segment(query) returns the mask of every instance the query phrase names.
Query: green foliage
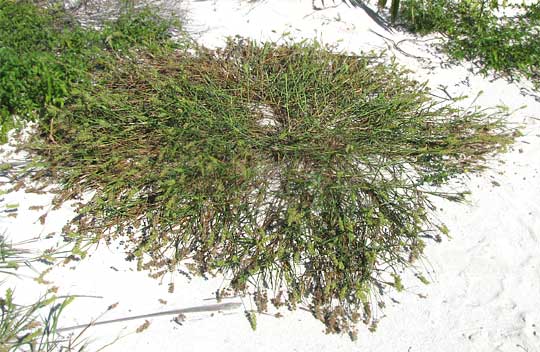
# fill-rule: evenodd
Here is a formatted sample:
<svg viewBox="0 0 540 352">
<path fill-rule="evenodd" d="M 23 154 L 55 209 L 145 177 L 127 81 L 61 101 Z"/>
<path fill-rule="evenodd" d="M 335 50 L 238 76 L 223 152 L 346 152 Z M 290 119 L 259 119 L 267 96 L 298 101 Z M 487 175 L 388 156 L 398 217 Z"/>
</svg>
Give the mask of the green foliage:
<svg viewBox="0 0 540 352">
<path fill-rule="evenodd" d="M 481 156 L 507 144 L 512 139 L 499 120 L 474 111 L 465 112 L 430 100 L 425 85 L 406 79 L 407 72 L 394 64 L 387 64 L 376 54 L 357 56 L 333 53 L 316 43 L 280 45 L 268 43 L 262 45 L 238 38 L 217 52 L 195 47 L 161 56 L 132 51 L 117 64 L 94 73 L 95 86 L 72 101 L 57 118 L 53 144 L 38 139 L 32 149 L 49 160 L 51 169 L 66 189 L 64 196 L 92 189 L 98 190 L 73 224 L 79 236 L 85 239 L 130 237 L 126 250 L 141 268 L 153 270 L 157 276 L 173 269 L 186 258 L 194 259 L 196 274 L 217 271 L 232 275 L 232 287 L 241 292 L 250 284 L 278 289 L 285 284 L 291 304 L 306 299 L 332 332 L 348 331 L 350 321 L 371 294 L 371 286 L 385 286 L 382 267 L 403 267 L 422 253 L 424 231 L 430 229 L 428 193 L 421 190 L 423 183 L 441 184 L 454 174 L 481 168 Z"/>
<path fill-rule="evenodd" d="M 460 60 L 464 59 L 474 62 L 483 73 L 494 70 L 512 79 L 519 79 L 520 75 L 532 80 L 538 86 L 540 82 L 540 42 L 538 38 L 540 34 L 540 3 L 534 3 L 530 5 L 512 5 L 500 4 L 496 1 L 463 1 L 441 0 L 422 1 L 416 0 L 407 0 L 402 3 L 401 17 L 405 25 L 410 29 L 419 33 L 438 32 L 442 33 L 447 37 L 447 41 L 443 45 L 444 49 L 454 58 Z M 507 9 L 511 8 L 517 15 L 499 17 L 493 12 L 500 7 Z"/>
<path fill-rule="evenodd" d="M 166 50 L 165 42 L 176 45 L 169 41 L 169 29 L 173 22 L 160 20 L 149 10 L 122 13 L 117 20 L 106 23 L 102 31 L 83 29 L 67 13 L 57 6 L 46 9 L 35 6 L 28 0 L 0 0 L 0 142 L 5 142 L 7 131 L 25 121 L 34 121 L 37 117 L 41 122 L 50 123 L 44 120 L 52 116 L 46 112 L 62 108 L 74 89 L 84 89 L 79 86 L 89 83 L 88 73 L 91 67 L 102 65 L 111 55 L 105 51 L 119 51 L 143 45 L 148 51 L 152 47 Z M 19 115 L 18 123 L 14 115 Z"/>
<path fill-rule="evenodd" d="M 14 274 L 14 272 L 21 264 L 25 262 L 25 258 L 24 257 L 25 251 L 18 248 L 8 243 L 4 236 L 0 235 L 0 273 L 5 274 Z"/>
<path fill-rule="evenodd" d="M 33 304 L 25 306 L 17 305 L 14 301 L 13 292 L 11 289 L 7 289 L 4 295 L 0 300 L 1 319 L 0 320 L 0 352 L 23 351 L 30 351 L 45 352 L 58 350 L 61 345 L 57 338 L 56 330 L 59 318 L 66 306 L 72 302 L 73 298 L 63 299 L 58 299 L 54 296 L 47 298 L 42 298 Z M 40 316 L 44 309 L 48 310 L 47 316 L 41 320 Z M 72 350 L 64 346 L 62 350 Z"/>
<path fill-rule="evenodd" d="M 160 17 L 153 11 L 147 8 L 144 8 L 137 12 L 129 11 L 120 15 L 120 17 L 112 21 L 106 22 L 106 24 L 100 33 L 101 38 L 104 38 L 105 43 L 112 49 L 121 51 L 122 50 L 132 49 L 138 46 L 143 47 L 147 50 L 159 50 L 168 49 L 177 45 L 170 40 L 170 30 L 172 26 L 179 28 L 181 27 L 180 23 L 172 19 L 167 21 Z"/>
<path fill-rule="evenodd" d="M 14 302 L 14 291 L 8 288 L 0 299 L 0 352 L 23 351 L 32 351 L 43 352 L 56 350 L 61 345 L 67 350 L 72 350 L 59 341 L 56 331 L 59 318 L 66 306 L 72 302 L 73 298 L 60 299 L 53 296 L 47 296 L 30 305 L 19 305 Z M 21 264 L 28 265 L 39 258 L 30 258 L 27 251 L 8 242 L 4 236 L 0 236 L 0 274 L 17 275 L 16 271 Z M 48 312 L 45 318 L 41 316 L 44 312 Z"/>
<path fill-rule="evenodd" d="M 93 198 L 79 210 L 79 217 L 65 230 L 74 238 L 76 250 L 82 253 L 81 243 L 121 237 L 126 240 L 126 250 L 142 269 L 151 269 L 157 277 L 173 270 L 185 259 L 191 259 L 193 273 L 221 272 L 232 276 L 231 287 L 243 293 L 249 285 L 277 290 L 287 287 L 287 303 L 292 307 L 300 301 L 307 301 L 316 317 L 327 324 L 329 332 L 349 332 L 363 310 L 365 324 L 372 324 L 368 301 L 387 286 L 402 288 L 397 272 L 423 253 L 424 239 L 435 228 L 429 217 L 429 196 L 439 193 L 425 190 L 425 186 L 444 184 L 451 176 L 482 169 L 484 158 L 513 141 L 512 131 L 506 130 L 500 114 L 461 110 L 431 99 L 426 85 L 406 78 L 409 72 L 378 54 L 368 52 L 358 56 L 336 52 L 317 43 L 261 44 L 239 38 L 229 40 L 226 47 L 214 51 L 190 44 L 187 37 L 178 45 L 168 39 L 167 26 L 149 12 L 107 23 L 101 32 L 90 31 L 87 49 L 79 51 L 77 64 L 85 78 L 71 83 L 61 109 L 43 108 L 37 135 L 26 147 L 50 166 L 34 176 L 39 180 L 63 185 L 56 204 L 93 190 Z M 30 103 L 39 105 L 41 90 L 29 96 Z M 44 52 L 55 57 L 58 51 L 44 48 Z M 85 29 L 73 28 L 85 39 Z M 394 282 L 388 282 L 388 273 L 393 274 Z"/>
<path fill-rule="evenodd" d="M 57 16 L 53 18 L 51 14 L 32 5 L 28 2 L 18 2 L 7 0 L 0 0 L 0 119 L 2 132 L 0 138 L 5 142 L 5 134 L 8 130 L 16 125 L 13 114 L 17 113 L 23 120 L 34 120 L 36 115 L 41 114 L 50 106 L 62 106 L 68 94 L 68 89 L 72 81 L 79 79 L 81 70 L 80 60 L 72 60 L 72 47 L 84 47 L 83 43 L 77 41 L 80 33 L 69 25 L 65 19 Z"/>
<path fill-rule="evenodd" d="M 493 71 L 510 80 L 519 80 L 522 76 L 531 80 L 538 90 L 540 87 L 540 24 L 540 2 L 510 4 L 505 0 L 392 0 L 376 0 L 377 6 L 381 11 L 388 8 L 391 23 L 403 26 L 409 30 L 422 34 L 437 32 L 442 33 L 447 39 L 441 46 L 454 60 L 467 60 L 473 62 L 483 74 Z M 367 0 L 341 0 L 347 4 L 364 8 L 370 16 L 384 26 L 383 22 L 378 21 L 379 17 L 366 6 Z M 516 14 L 499 16 L 495 13 L 500 10 L 509 10 Z"/>
</svg>

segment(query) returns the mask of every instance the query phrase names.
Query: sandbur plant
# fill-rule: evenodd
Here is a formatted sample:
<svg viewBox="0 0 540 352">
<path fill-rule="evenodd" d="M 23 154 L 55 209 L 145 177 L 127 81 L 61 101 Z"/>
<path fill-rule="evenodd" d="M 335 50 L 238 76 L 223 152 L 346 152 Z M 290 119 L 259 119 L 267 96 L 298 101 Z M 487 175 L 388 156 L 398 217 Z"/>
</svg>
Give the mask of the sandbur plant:
<svg viewBox="0 0 540 352">
<path fill-rule="evenodd" d="M 430 197 L 438 195 L 459 201 L 462 195 L 439 192 L 435 187 L 462 173 L 482 170 L 486 158 L 510 144 L 515 132 L 505 127 L 503 113 L 453 107 L 454 100 L 434 100 L 425 84 L 412 80 L 411 73 L 379 53 L 349 54 L 309 41 L 288 44 L 260 43 L 233 37 L 225 47 L 213 51 L 192 43 L 188 38 L 172 44 L 156 17 L 156 26 L 133 32 L 130 26 L 140 20 L 137 13 L 128 13 L 115 23 L 114 37 L 96 35 L 91 44 L 101 48 L 99 56 L 87 58 L 86 80 L 75 82 L 61 109 L 44 109 L 33 139 L 21 146 L 35 155 L 43 167 L 33 175 L 36 181 L 59 183 L 56 205 L 90 191 L 91 199 L 79 205 L 79 215 L 65 227 L 65 238 L 73 242 L 75 255 L 84 256 L 84 244 L 119 239 L 124 242 L 128 258 L 157 277 L 185 265 L 195 274 L 221 273 L 231 278 L 229 287 L 240 293 L 255 289 L 262 311 L 268 298 L 277 306 L 304 304 L 327 326 L 327 331 L 355 334 L 355 322 L 362 321 L 373 327 L 372 307 L 388 287 L 403 288 L 399 273 L 421 256 L 427 238 L 436 238 L 446 231 L 432 220 Z M 129 39 L 129 46 L 117 40 Z"/>
</svg>

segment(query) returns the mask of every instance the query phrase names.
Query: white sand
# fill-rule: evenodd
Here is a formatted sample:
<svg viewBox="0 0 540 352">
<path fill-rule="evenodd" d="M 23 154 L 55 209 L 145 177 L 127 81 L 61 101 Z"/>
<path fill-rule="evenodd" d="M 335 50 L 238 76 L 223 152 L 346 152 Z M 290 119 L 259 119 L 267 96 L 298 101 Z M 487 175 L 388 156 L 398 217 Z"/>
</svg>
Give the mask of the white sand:
<svg viewBox="0 0 540 352">
<path fill-rule="evenodd" d="M 93 327 L 86 335 L 91 339 L 91 352 L 120 336 L 125 336 L 105 350 L 114 351 L 423 351 L 540 351 L 540 183 L 538 172 L 540 168 L 540 103 L 523 88 L 530 87 L 527 82 L 513 84 L 472 74 L 466 65 L 440 68 L 441 61 L 423 41 L 403 41 L 400 46 L 406 53 L 423 58 L 410 57 L 390 47 L 400 62 L 413 70 L 412 76 L 420 80 L 429 80 L 430 87 L 446 86 L 449 94 L 474 96 L 481 91 L 485 92 L 476 103 L 485 108 L 503 104 L 512 110 L 527 105 L 509 117 L 511 121 L 522 125 L 524 134 L 509 153 L 499 155 L 491 164 L 492 170 L 462 181 L 472 192 L 468 204 L 457 204 L 436 200 L 441 210 L 437 215 L 450 229 L 451 239 L 428 245 L 424 263 L 433 282 L 426 287 L 413 278 L 405 278 L 406 292 L 389 294 L 387 308 L 376 332 L 370 333 L 361 325 L 358 342 L 351 342 L 346 336 L 324 335 L 324 326 L 305 311 L 284 312 L 284 319 L 262 315 L 257 318 L 258 328 L 253 332 L 243 314 L 244 307 L 213 315 L 207 313 L 188 314 L 182 326 L 170 321 L 173 316 L 151 317 L 149 329 L 139 334 L 133 332 L 144 320 Z M 59 286 L 58 294 L 90 295 L 102 298 L 78 298 L 65 312 L 61 326 L 85 323 L 99 315 L 111 304 L 119 302 L 118 307 L 107 313 L 103 320 L 195 306 L 214 304 L 213 293 L 223 282 L 223 278 L 189 280 L 180 275 L 168 276 L 161 283 L 136 270 L 135 264 L 125 261 L 121 247 L 102 245 L 84 261 L 56 267 L 45 277 L 52 284 L 45 286 L 28 279 L 10 279 L 8 285 L 15 286 L 18 298 L 28 302 L 44 293 L 48 287 Z M 341 5 L 321 11 L 313 11 L 310 0 L 263 0 L 258 2 L 218 0 L 189 2 L 191 29 L 202 32 L 198 41 L 209 46 L 222 45 L 226 36 L 240 35 L 258 39 L 279 39 L 285 31 L 295 38 L 315 38 L 353 52 L 387 48 L 387 42 L 370 29 L 396 42 L 413 37 L 399 32 L 389 33 L 375 24 L 362 10 Z M 68 207 L 50 212 L 43 226 L 37 219 L 45 211 L 32 211 L 27 208 L 34 205 L 50 206 L 51 195 L 26 194 L 23 190 L 5 195 L 0 205 L 19 204 L 18 217 L 0 216 L 0 229 L 14 241 L 45 236 L 54 230 L 57 234 L 74 213 Z M 43 249 L 62 243 L 57 236 L 27 246 Z M 248 299 L 232 298 L 226 302 L 243 302 L 248 310 L 252 308 Z M 172 279 L 176 285 L 174 293 L 168 293 L 167 286 Z"/>
</svg>

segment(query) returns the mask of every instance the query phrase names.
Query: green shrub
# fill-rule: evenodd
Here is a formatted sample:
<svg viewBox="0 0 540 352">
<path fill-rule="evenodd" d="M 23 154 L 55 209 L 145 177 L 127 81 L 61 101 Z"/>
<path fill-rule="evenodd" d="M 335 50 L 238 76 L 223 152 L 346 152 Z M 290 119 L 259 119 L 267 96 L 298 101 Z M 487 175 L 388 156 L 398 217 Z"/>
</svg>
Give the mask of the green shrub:
<svg viewBox="0 0 540 352">
<path fill-rule="evenodd" d="M 390 2 L 386 0 L 378 0 L 377 4 L 380 10 L 389 6 L 391 23 L 403 27 L 409 30 L 423 35 L 429 33 L 438 32 L 446 36 L 445 41 L 441 46 L 454 60 L 467 60 L 473 62 L 483 74 L 494 71 L 510 80 L 518 80 L 522 77 L 529 78 L 538 89 L 540 85 L 540 43 L 537 39 L 540 35 L 540 3 L 536 2 L 531 4 L 509 4 L 505 1 L 491 0 L 394 0 Z M 363 0 L 342 0 L 347 3 L 356 6 L 365 6 Z M 495 14 L 496 10 L 510 10 L 517 14 L 500 16 Z"/>
<path fill-rule="evenodd" d="M 86 46 L 79 41 L 81 33 L 75 28 L 67 23 L 65 18 L 54 16 L 50 13 L 32 5 L 28 2 L 18 2 L 7 0 L 0 0 L 0 107 L 1 131 L 0 138 L 5 142 L 6 132 L 16 125 L 13 114 L 17 114 L 23 120 L 33 120 L 50 106 L 61 107 L 64 103 L 72 82 L 82 78 L 84 63 L 79 58 L 79 48 Z M 73 61 L 73 54 L 77 54 L 77 59 Z"/>
</svg>

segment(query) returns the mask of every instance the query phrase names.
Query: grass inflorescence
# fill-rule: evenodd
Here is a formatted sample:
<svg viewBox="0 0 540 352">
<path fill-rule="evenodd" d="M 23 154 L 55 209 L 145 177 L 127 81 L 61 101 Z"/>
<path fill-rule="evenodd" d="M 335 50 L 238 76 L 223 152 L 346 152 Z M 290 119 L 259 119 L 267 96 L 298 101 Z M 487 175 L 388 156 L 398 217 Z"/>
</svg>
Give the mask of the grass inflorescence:
<svg viewBox="0 0 540 352">
<path fill-rule="evenodd" d="M 120 238 L 126 242 L 127 256 L 158 276 L 174 270 L 187 259 L 194 274 L 221 273 L 231 276 L 231 288 L 243 293 L 253 285 L 260 296 L 286 288 L 285 301 L 292 307 L 301 302 L 307 303 L 315 316 L 327 324 L 329 332 L 354 332 L 354 322 L 373 323 L 370 305 L 374 297 L 390 285 L 401 290 L 400 270 L 422 255 L 425 237 L 433 237 L 430 196 L 438 193 L 431 186 L 444 184 L 453 176 L 483 168 L 485 157 L 505 147 L 513 138 L 513 132 L 505 127 L 501 114 L 455 108 L 449 102 L 433 101 L 428 87 L 407 77 L 411 73 L 377 53 L 355 55 L 336 51 L 314 42 L 275 44 L 233 38 L 222 49 L 210 50 L 191 43 L 186 36 L 181 45 L 171 42 L 164 27 L 154 33 L 141 27 L 133 32 L 129 24 L 138 21 L 137 13 L 108 25 L 116 29 L 108 35 L 92 33 L 91 45 L 100 48 L 100 55 L 85 57 L 87 81 L 75 82 L 60 109 L 46 109 L 38 121 L 37 134 L 25 147 L 41 157 L 49 166 L 36 176 L 61 184 L 58 204 L 92 190 L 92 198 L 79 208 L 79 215 L 64 231 L 75 243 L 74 253 L 83 254 L 83 243 Z M 106 42 L 120 37 L 119 47 Z"/>
</svg>

